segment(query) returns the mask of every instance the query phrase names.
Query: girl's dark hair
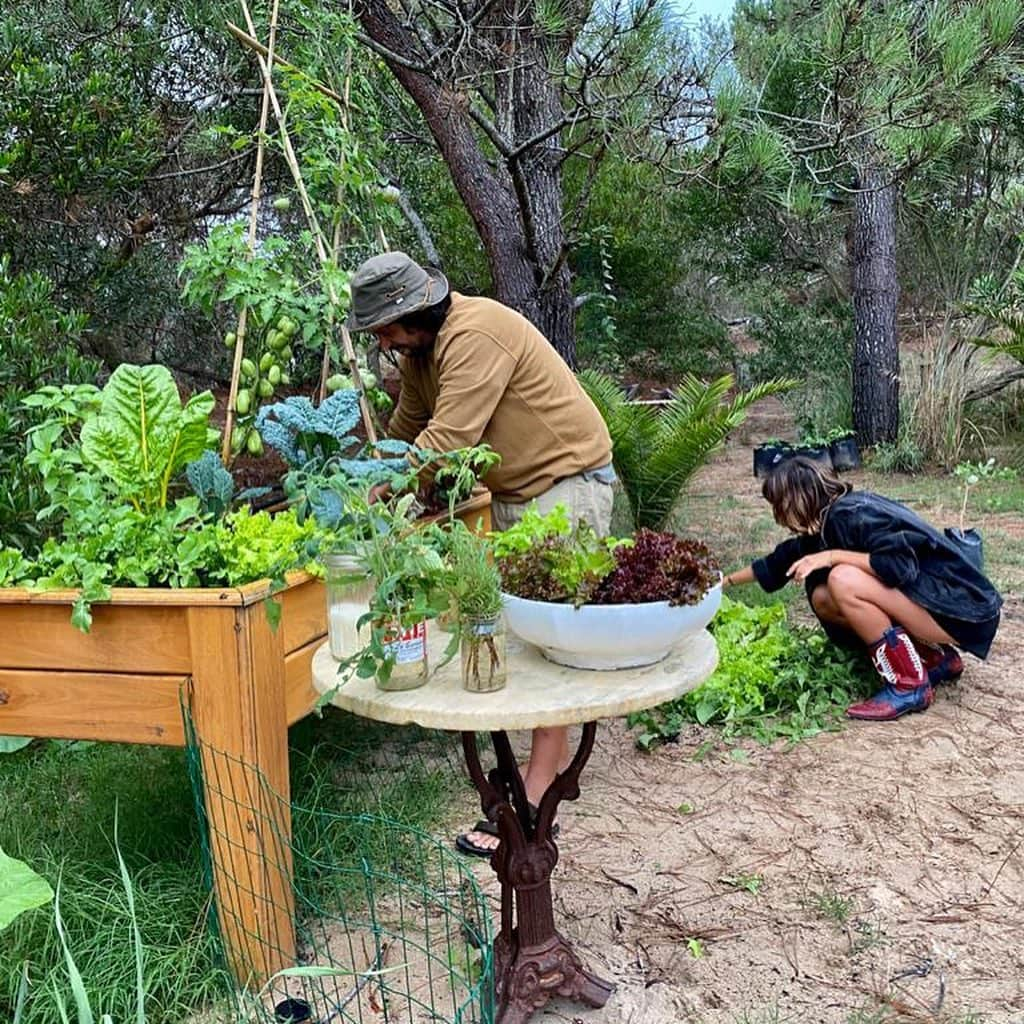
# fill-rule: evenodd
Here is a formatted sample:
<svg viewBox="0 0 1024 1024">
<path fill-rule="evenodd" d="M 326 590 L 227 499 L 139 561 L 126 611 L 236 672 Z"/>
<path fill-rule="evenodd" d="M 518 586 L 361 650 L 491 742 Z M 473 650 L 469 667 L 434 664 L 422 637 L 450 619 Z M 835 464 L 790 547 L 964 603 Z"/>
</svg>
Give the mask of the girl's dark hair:
<svg viewBox="0 0 1024 1024">
<path fill-rule="evenodd" d="M 450 293 L 436 303 L 409 313 L 397 319 L 397 323 L 408 330 L 426 330 L 436 334 L 443 324 L 451 305 L 451 298 Z"/>
<path fill-rule="evenodd" d="M 762 486 L 762 495 L 771 504 L 776 522 L 798 533 L 814 533 L 820 530 L 825 511 L 836 500 L 852 490 L 852 485 L 841 481 L 831 472 L 823 469 L 815 462 L 805 457 L 797 456 L 784 460 L 767 475 Z"/>
</svg>

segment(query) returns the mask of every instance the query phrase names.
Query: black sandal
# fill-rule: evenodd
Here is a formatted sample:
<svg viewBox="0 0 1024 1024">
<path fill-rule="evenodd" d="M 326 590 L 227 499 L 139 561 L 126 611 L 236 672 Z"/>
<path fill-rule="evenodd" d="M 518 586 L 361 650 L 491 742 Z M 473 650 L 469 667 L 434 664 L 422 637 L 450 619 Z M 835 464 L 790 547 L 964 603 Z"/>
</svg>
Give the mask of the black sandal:
<svg viewBox="0 0 1024 1024">
<path fill-rule="evenodd" d="M 469 832 L 459 834 L 455 840 L 455 846 L 457 850 L 468 855 L 484 857 L 490 857 L 496 848 L 487 848 L 480 845 L 469 838 L 472 833 L 476 832 L 495 837 L 500 835 L 496 824 L 488 819 L 480 819 Z M 538 814 L 538 808 L 531 804 L 530 807 L 531 821 L 535 826 Z M 556 839 L 560 832 L 560 826 L 556 822 L 551 829 L 551 839 Z"/>
</svg>

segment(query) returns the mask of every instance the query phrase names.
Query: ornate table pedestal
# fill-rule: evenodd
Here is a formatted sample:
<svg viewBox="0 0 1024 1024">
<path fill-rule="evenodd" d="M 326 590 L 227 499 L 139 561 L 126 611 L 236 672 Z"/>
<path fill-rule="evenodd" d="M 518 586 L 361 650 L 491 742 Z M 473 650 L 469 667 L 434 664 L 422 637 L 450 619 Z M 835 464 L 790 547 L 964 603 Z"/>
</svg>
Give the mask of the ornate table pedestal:
<svg viewBox="0 0 1024 1024">
<path fill-rule="evenodd" d="M 579 777 L 593 750 L 597 720 L 621 716 L 672 700 L 697 687 L 717 666 L 717 647 L 706 630 L 680 642 L 664 661 L 648 667 L 605 672 L 567 668 L 548 661 L 534 648 L 511 635 L 508 642 L 509 681 L 505 689 L 484 695 L 463 690 L 457 659 L 436 671 L 422 688 L 404 691 L 380 691 L 372 679 L 352 679 L 342 684 L 331 697 L 332 703 L 357 715 L 380 721 L 460 732 L 468 771 L 480 795 L 482 810 L 497 826 L 502 842 L 490 860 L 501 884 L 500 930 L 495 942 L 495 971 L 499 1024 L 523 1024 L 552 997 L 561 996 L 588 1006 L 603 1007 L 615 986 L 586 970 L 570 943 L 555 929 L 550 878 L 559 856 L 552 829 L 560 802 L 580 797 Z M 581 739 L 569 767 L 557 775 L 533 814 L 506 731 L 583 724 Z M 324 644 L 313 659 L 314 686 L 323 693 L 338 685 L 337 664 Z M 497 760 L 497 767 L 485 775 L 480 761 L 476 735 L 490 732 Z M 446 636 L 430 642 L 430 663 L 439 662 Z"/>
</svg>

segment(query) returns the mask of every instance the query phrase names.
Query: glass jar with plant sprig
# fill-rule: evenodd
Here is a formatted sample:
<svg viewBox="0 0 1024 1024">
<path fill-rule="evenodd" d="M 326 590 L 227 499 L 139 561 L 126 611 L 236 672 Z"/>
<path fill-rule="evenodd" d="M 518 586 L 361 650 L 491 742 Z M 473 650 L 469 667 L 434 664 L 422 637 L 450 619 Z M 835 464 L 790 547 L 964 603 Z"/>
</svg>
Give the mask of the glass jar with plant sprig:
<svg viewBox="0 0 1024 1024">
<path fill-rule="evenodd" d="M 448 542 L 448 556 L 453 604 L 457 608 L 462 680 L 465 689 L 471 692 L 486 693 L 503 689 L 507 679 L 507 650 L 502 608 L 501 578 L 492 560 L 488 542 L 468 530 L 462 522 L 454 522 Z"/>
</svg>

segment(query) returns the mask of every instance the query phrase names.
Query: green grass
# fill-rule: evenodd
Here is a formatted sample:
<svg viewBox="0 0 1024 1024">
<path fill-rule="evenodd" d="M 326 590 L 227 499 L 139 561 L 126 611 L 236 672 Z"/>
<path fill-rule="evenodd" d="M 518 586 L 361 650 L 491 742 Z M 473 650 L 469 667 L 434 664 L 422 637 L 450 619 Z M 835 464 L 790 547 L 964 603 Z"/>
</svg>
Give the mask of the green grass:
<svg viewBox="0 0 1024 1024">
<path fill-rule="evenodd" d="M 208 926 L 200 838 L 183 750 L 111 744 L 62 743 L 41 742 L 0 759 L 0 846 L 61 887 L 61 909 L 69 944 L 96 1011 L 110 1013 L 118 1024 L 135 1019 L 134 965 L 129 912 L 113 843 L 115 806 L 118 819 L 118 843 L 131 879 L 146 955 L 147 1024 L 179 1024 L 195 1012 L 223 1000 L 229 990 L 218 961 L 218 945 Z M 394 839 L 370 817 L 357 822 L 335 815 L 382 814 L 397 822 L 429 830 L 450 819 L 453 802 L 461 794 L 460 806 L 471 804 L 451 739 L 414 730 L 373 725 L 332 710 L 323 720 L 306 719 L 291 732 L 293 802 L 321 813 L 295 813 L 296 845 L 328 863 L 345 864 L 357 853 L 369 859 L 393 847 Z M 29 961 L 32 992 L 23 1024 L 60 1024 L 52 988 L 69 991 L 51 906 L 25 913 L 4 934 L 0 962 L 0 1020 L 11 1020 L 22 963 Z M 352 873 L 330 872 L 327 880 L 299 869 L 315 899 L 346 899 L 366 882 Z"/>
<path fill-rule="evenodd" d="M 115 805 L 119 811 L 119 843 L 133 881 L 138 919 L 147 952 L 147 988 L 150 994 L 150 1024 L 177 1022 L 192 1008 L 213 1000 L 223 991 L 213 938 L 205 926 L 206 897 L 203 888 L 197 829 L 183 751 L 108 744 L 48 743 L 37 744 L 0 760 L 0 846 L 61 886 L 61 907 L 67 936 L 94 1006 L 122 1022 L 134 1018 L 134 969 L 129 910 L 119 878 L 113 840 Z M 33 988 L 24 1024 L 55 1024 L 60 1019 L 50 992 L 54 985 L 66 993 L 66 978 L 51 906 L 24 914 L 4 935 L 5 954 L 0 963 L 0 1019 L 11 1019 L 20 965 L 27 960 Z"/>
</svg>

